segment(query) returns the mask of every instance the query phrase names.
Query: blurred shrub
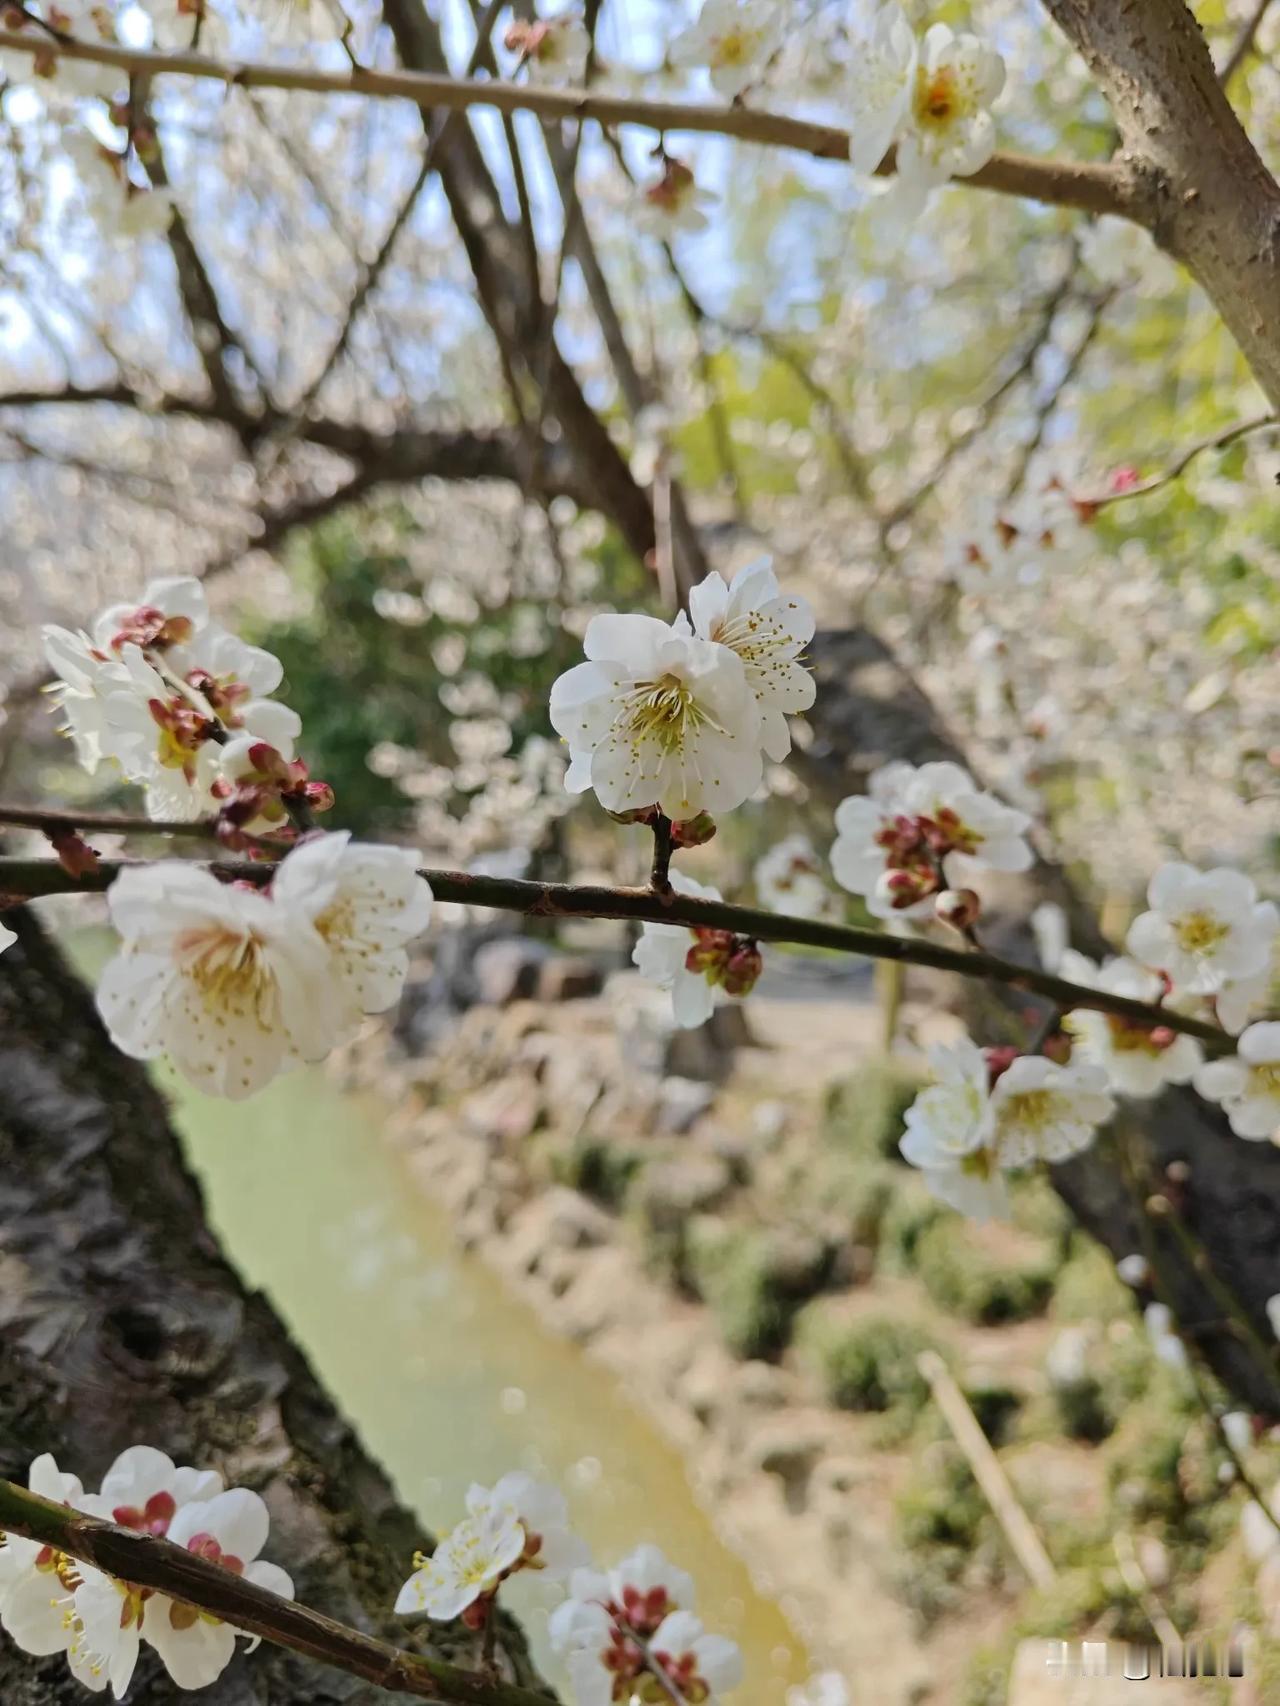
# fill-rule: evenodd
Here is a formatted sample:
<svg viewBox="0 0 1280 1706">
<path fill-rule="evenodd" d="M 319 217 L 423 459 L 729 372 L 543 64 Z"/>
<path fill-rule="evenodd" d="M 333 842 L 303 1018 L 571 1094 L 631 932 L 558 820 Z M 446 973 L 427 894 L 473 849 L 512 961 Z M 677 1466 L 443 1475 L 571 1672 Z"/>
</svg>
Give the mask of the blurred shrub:
<svg viewBox="0 0 1280 1706">
<path fill-rule="evenodd" d="M 778 1357 L 790 1340 L 793 1321 L 799 1307 L 820 1288 L 830 1267 L 831 1253 L 820 1241 L 807 1239 L 802 1233 L 755 1227 L 736 1227 L 705 1215 L 690 1222 L 684 1256 L 686 1279 L 691 1291 L 706 1301 L 714 1314 L 727 1347 L 739 1357 L 770 1359 Z"/>
<path fill-rule="evenodd" d="M 629 1186 L 643 1165 L 643 1156 L 635 1149 L 585 1134 L 576 1138 L 566 1147 L 559 1147 L 551 1154 L 551 1174 L 555 1181 L 575 1189 L 614 1212 L 622 1210 Z"/>
<path fill-rule="evenodd" d="M 916 1415 L 928 1401 L 929 1389 L 916 1364 L 921 1350 L 939 1348 L 926 1333 L 912 1324 L 883 1315 L 850 1321 L 837 1300 L 819 1300 L 806 1309 L 797 1324 L 797 1344 L 803 1358 L 816 1370 L 828 1402 L 853 1411 L 886 1411 L 897 1408 Z"/>
<path fill-rule="evenodd" d="M 977 1225 L 953 1214 L 936 1220 L 921 1231 L 915 1243 L 912 1265 L 934 1304 L 971 1322 L 989 1324 L 1025 1319 L 1044 1310 L 1051 1294 L 1057 1261 L 1055 1251 L 1009 1228 Z"/>
</svg>

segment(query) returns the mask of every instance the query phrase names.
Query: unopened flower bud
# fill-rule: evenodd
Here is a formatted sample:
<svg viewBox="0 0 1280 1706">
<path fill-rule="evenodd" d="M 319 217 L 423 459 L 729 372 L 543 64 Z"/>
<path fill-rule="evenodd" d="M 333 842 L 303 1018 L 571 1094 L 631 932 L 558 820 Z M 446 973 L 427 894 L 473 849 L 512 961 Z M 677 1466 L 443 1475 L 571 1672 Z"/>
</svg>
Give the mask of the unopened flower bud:
<svg viewBox="0 0 1280 1706">
<path fill-rule="evenodd" d="M 711 976 L 713 981 L 719 981 L 720 975 L 734 948 L 735 938 L 731 931 L 706 927 L 699 927 L 692 930 L 694 941 L 686 955 L 685 966 L 688 971 L 695 974 Z"/>
<path fill-rule="evenodd" d="M 989 1087 L 993 1087 L 997 1081 L 1019 1056 L 1021 1051 L 1015 1047 L 1008 1044 L 987 1048 L 984 1053 L 988 1068 Z"/>
<path fill-rule="evenodd" d="M 736 943 L 725 964 L 721 979 L 722 986 L 729 995 L 739 997 L 748 995 L 763 971 L 763 959 L 759 946 L 754 940 L 737 938 Z"/>
<path fill-rule="evenodd" d="M 896 911 L 906 910 L 926 898 L 936 885 L 932 875 L 927 871 L 906 870 L 893 868 L 882 873 L 876 884 L 876 897 Z"/>
<path fill-rule="evenodd" d="M 974 890 L 966 888 L 956 889 L 942 890 L 935 898 L 935 913 L 940 922 L 944 923 L 961 932 L 967 931 L 973 927 L 981 913 L 981 899 Z"/>
<path fill-rule="evenodd" d="M 672 825 L 671 836 L 673 848 L 690 848 L 702 845 L 708 842 L 716 835 L 717 829 L 716 823 L 708 812 L 704 811 L 690 819 L 674 821 Z"/>
<path fill-rule="evenodd" d="M 96 871 L 100 862 L 98 853 L 76 831 L 69 829 L 58 829 L 47 832 L 49 840 L 63 869 L 72 877 L 79 878 Z"/>
<path fill-rule="evenodd" d="M 306 805 L 315 812 L 321 813 L 331 810 L 335 803 L 335 795 L 331 784 L 317 780 L 305 782 L 299 791 Z"/>
</svg>

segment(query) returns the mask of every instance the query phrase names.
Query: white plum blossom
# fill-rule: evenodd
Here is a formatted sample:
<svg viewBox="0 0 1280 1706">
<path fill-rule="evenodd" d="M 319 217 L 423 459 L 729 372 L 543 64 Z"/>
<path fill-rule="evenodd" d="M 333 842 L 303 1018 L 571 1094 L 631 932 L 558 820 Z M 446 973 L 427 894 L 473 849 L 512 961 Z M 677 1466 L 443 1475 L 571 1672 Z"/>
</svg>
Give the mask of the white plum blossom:
<svg viewBox="0 0 1280 1706">
<path fill-rule="evenodd" d="M 427 929 L 433 905 L 430 885 L 418 873 L 414 854 L 409 850 L 385 845 L 354 843 L 345 831 L 307 837 L 284 858 L 272 884 L 272 902 L 304 917 L 329 949 L 331 973 L 356 1014 L 383 1013 L 399 999 L 408 971 L 407 944 Z"/>
<path fill-rule="evenodd" d="M 638 229 L 656 240 L 664 242 L 679 234 L 693 234 L 705 230 L 709 224 L 708 210 L 718 203 L 718 196 L 698 184 L 693 172 L 684 162 L 671 156 L 665 156 L 661 177 L 642 187 L 633 209 L 633 222 Z"/>
<path fill-rule="evenodd" d="M 995 148 L 995 126 L 990 109 L 1004 86 L 1004 65 L 1000 56 L 972 35 L 956 35 L 946 24 L 934 24 L 926 31 L 919 48 L 904 128 L 897 141 L 896 167 L 898 176 L 909 189 L 930 188 L 953 176 L 966 176 L 976 171 L 989 160 Z"/>
<path fill-rule="evenodd" d="M 342 40 L 351 30 L 351 22 L 338 0 L 266 0 L 265 8 L 268 38 L 279 44 L 306 47 L 314 44 Z"/>
<path fill-rule="evenodd" d="M 549 1580 L 561 1580 L 583 1567 L 588 1555 L 584 1543 L 570 1531 L 562 1493 L 522 1472 L 512 1472 L 490 1488 L 473 1484 L 467 1494 L 467 1516 L 449 1532 L 430 1557 L 415 1556 L 415 1572 L 401 1588 L 394 1608 L 399 1614 L 424 1612 L 436 1620 L 447 1621 L 486 1605 L 507 1575 L 523 1568 L 540 1572 Z"/>
<path fill-rule="evenodd" d="M 67 1555 L 20 1535 L 6 1534 L 0 1547 L 0 1625 L 20 1649 L 38 1657 L 65 1651 L 69 1642 L 65 1614 L 70 1595 L 79 1581 L 81 1566 Z M 47 1499 L 77 1509 L 85 1509 L 85 1497 L 79 1477 L 60 1471 L 53 1456 L 45 1453 L 30 1464 L 28 1479 L 29 1490 Z"/>
<path fill-rule="evenodd" d="M 328 947 L 307 917 L 255 890 L 221 883 L 209 872 L 170 860 L 121 873 L 108 893 L 109 910 L 123 946 L 102 974 L 96 999 L 109 1033 L 124 1053 L 143 1060 L 168 1055 L 183 1074 L 205 1091 L 238 1099 L 254 1093 L 289 1064 L 322 1059 L 336 1042 L 342 1019 Z"/>
<path fill-rule="evenodd" d="M 935 894 L 943 887 L 966 887 L 974 872 L 984 869 L 1016 873 L 1028 869 L 1034 858 L 1025 836 L 1032 819 L 979 789 L 971 775 L 959 765 L 945 760 L 916 767 L 895 761 L 871 776 L 866 795 L 850 797 L 840 803 L 835 815 L 837 837 L 831 852 L 832 869 L 840 885 L 864 898 L 874 917 L 920 917 L 931 913 Z"/>
<path fill-rule="evenodd" d="M 518 20 L 510 27 L 505 38 L 506 48 L 519 53 L 529 83 L 550 87 L 581 84 L 585 81 L 592 40 L 581 19 L 572 12 L 548 18 L 538 18 L 529 22 Z"/>
<path fill-rule="evenodd" d="M 104 759 L 115 761 L 126 779 L 144 786 L 151 817 L 192 820 L 216 809 L 215 787 L 223 765 L 218 741 L 241 735 L 272 746 L 286 760 L 292 755 L 301 722 L 294 711 L 269 696 L 281 682 L 282 666 L 270 653 L 247 644 L 209 619 L 203 589 L 192 577 L 171 577 L 148 584 L 139 603 L 114 605 L 97 618 L 91 636 L 50 625 L 43 630 L 45 654 L 58 679 L 55 691 L 82 764 L 92 773 Z"/>
<path fill-rule="evenodd" d="M 891 0 L 856 18 L 850 29 L 852 51 L 842 94 L 849 108 L 850 158 L 856 172 L 873 174 L 890 150 L 906 119 L 916 78 L 917 40 L 900 5 Z"/>
<path fill-rule="evenodd" d="M 293 1583 L 283 1568 L 259 1558 L 269 1534 L 269 1512 L 260 1495 L 243 1488 L 232 1488 L 205 1500 L 186 1503 L 179 1509 L 168 1530 L 169 1541 L 259 1587 L 284 1598 L 293 1598 Z M 182 1689 L 200 1689 L 218 1678 L 234 1656 L 237 1631 L 223 1621 L 184 1603 L 162 1597 L 147 1604 L 142 1631 L 145 1639 L 154 1647 L 171 1678 Z"/>
<path fill-rule="evenodd" d="M 1152 1026 L 1083 1007 L 1067 1013 L 1062 1024 L 1074 1039 L 1073 1057 L 1088 1060 L 1104 1070 L 1112 1086 L 1121 1093 L 1136 1097 L 1156 1096 L 1166 1084 L 1187 1084 L 1203 1061 L 1203 1052 L 1197 1040 L 1164 1026 Z M 1060 957 L 1058 973 L 1076 984 L 1150 1003 L 1158 1001 L 1166 989 L 1159 975 L 1122 956 L 1109 959 L 1101 966 L 1084 955 L 1068 948 Z"/>
<path fill-rule="evenodd" d="M 808 602 L 797 595 L 783 594 L 767 558 L 743 568 L 728 585 L 718 574 L 709 575 L 689 591 L 689 608 L 693 631 L 701 638 L 726 646 L 741 658 L 760 713 L 761 743 L 766 756 L 778 763 L 787 757 L 792 744 L 786 719 L 813 706 L 816 690 L 812 675 L 800 660 L 804 647 L 813 637 L 815 620 Z M 675 627 L 687 632 L 688 620 L 682 613 Z"/>
<path fill-rule="evenodd" d="M 739 940 L 722 931 L 696 932 L 686 925 L 645 922 L 633 952 L 633 962 L 644 977 L 671 993 L 674 1022 L 679 1028 L 694 1029 L 707 1021 L 724 995 L 743 992 L 735 987 L 733 956 Z M 702 884 L 675 868 L 669 875 L 675 894 L 715 901 L 723 899 L 718 888 Z M 754 964 L 741 970 L 751 973 L 752 983 L 759 972 L 759 949 L 754 950 Z"/>
<path fill-rule="evenodd" d="M 568 743 L 575 761 L 565 782 L 575 792 L 591 786 L 605 809 L 622 812 L 658 804 L 673 819 L 689 818 L 702 810 L 727 810 L 742 803 L 759 786 L 763 771 L 758 712 L 742 660 L 729 648 L 679 632 L 656 618 L 641 615 L 598 615 L 589 622 L 583 643 L 587 660 L 559 677 L 551 690 L 551 723 Z"/>
<path fill-rule="evenodd" d="M 188 1503 L 207 1501 L 224 1491 L 222 1477 L 215 1471 L 176 1466 L 166 1454 L 153 1447 L 139 1445 L 127 1449 L 116 1458 L 100 1484 L 98 1497 L 107 1515 L 119 1525 L 160 1536 L 166 1536 L 176 1512 Z"/>
<path fill-rule="evenodd" d="M 453 1528 L 429 1558 L 416 1555 L 414 1573 L 403 1586 L 394 1605 L 397 1614 L 424 1612 L 435 1620 L 450 1621 L 493 1594 L 522 1558 L 526 1543 L 525 1532 L 513 1508 L 493 1507 L 478 1515 L 466 1517 Z"/>
<path fill-rule="evenodd" d="M 18 938 L 15 932 L 0 921 L 0 954 L 16 942 Z"/>
<path fill-rule="evenodd" d="M 106 757 L 114 756 L 106 715 L 107 693 L 129 683 L 121 664 L 95 647 L 88 635 L 50 624 L 41 629 L 45 658 L 56 679 L 51 688 L 53 706 L 65 716 L 64 732 L 72 737 L 79 763 L 91 776 Z"/>
<path fill-rule="evenodd" d="M 1280 1342 L 1280 1293 L 1277 1293 L 1266 1300 L 1265 1308 L 1271 1330 L 1276 1339 Z"/>
<path fill-rule="evenodd" d="M 928 1189 L 941 1200 L 974 1219 L 1005 1218 L 1009 1211 L 1008 1193 L 991 1141 L 993 1124 L 989 1064 L 983 1052 L 967 1037 L 953 1046 L 936 1045 L 928 1055 L 936 1083 L 921 1091 L 905 1115 L 906 1130 L 899 1146 L 905 1160 L 922 1171 Z"/>
<path fill-rule="evenodd" d="M 822 874 L 822 864 L 807 836 L 796 834 L 785 838 L 774 846 L 756 863 L 753 875 L 758 898 L 764 907 L 796 917 L 819 918 L 830 916 L 833 910 L 833 897 Z"/>
<path fill-rule="evenodd" d="M 677 69 L 707 69 L 714 90 L 730 99 L 739 95 L 750 85 L 761 80 L 770 59 L 781 43 L 785 15 L 777 0 L 705 0 L 696 21 L 678 34 L 669 45 L 668 59 Z"/>
<path fill-rule="evenodd" d="M 704 1637 L 698 1620 L 690 1615 L 694 1600 L 694 1584 L 688 1574 L 670 1562 L 655 1545 L 642 1545 L 607 1572 L 585 1568 L 572 1573 L 567 1599 L 551 1613 L 548 1627 L 553 1649 L 566 1656 L 578 1706 L 613 1706 L 647 1669 L 645 1647 L 657 1654 L 659 1634 L 672 1617 L 689 1618 L 667 1628 L 667 1657 L 682 1659 L 688 1654 L 710 1664 L 715 1677 L 704 1677 L 708 1689 L 731 1687 L 734 1664 L 731 1643 L 697 1650 L 697 1642 Z M 706 1701 L 715 1696 L 691 1691 L 685 1697 Z"/>
<path fill-rule="evenodd" d="M 41 0 L 26 9 L 32 20 L 22 31 L 30 39 L 31 52 L 5 48 L 0 68 L 11 81 L 18 83 L 49 80 L 57 92 L 72 97 L 111 99 L 127 85 L 129 75 L 119 68 L 57 54 L 50 31 L 90 44 L 118 45 L 115 6 L 108 0 Z M 49 30 L 42 29 L 36 20 L 42 20 Z"/>
<path fill-rule="evenodd" d="M 491 1488 L 472 1484 L 466 1497 L 468 1515 L 478 1518 L 512 1512 L 525 1532 L 524 1567 L 540 1571 L 549 1580 L 561 1580 L 588 1563 L 588 1550 L 584 1542 L 570 1530 L 565 1499 L 561 1491 L 518 1470 L 503 1477 Z"/>
<path fill-rule="evenodd" d="M 1206 1062 L 1195 1075 L 1195 1089 L 1206 1099 L 1222 1105 L 1234 1133 L 1246 1139 L 1276 1141 L 1280 1128 L 1280 1022 L 1262 1022 L 1249 1025 L 1239 1038 L 1236 1055 Z"/>
<path fill-rule="evenodd" d="M 63 147 L 76 166 L 86 210 L 104 238 L 126 242 L 143 236 L 163 234 L 173 220 L 174 196 L 169 188 L 143 188 L 129 179 L 125 157 L 100 142 L 87 128 L 70 130 L 63 138 Z"/>
<path fill-rule="evenodd" d="M 1072 1061 L 1064 1065 L 1040 1056 L 1020 1055 L 998 1076 L 991 1095 L 991 1146 L 1001 1167 L 1018 1168 L 1037 1161 L 1059 1162 L 1091 1146 L 1098 1127 L 1110 1118 L 1115 1106 L 1105 1072 L 1087 1061 Z"/>
<path fill-rule="evenodd" d="M 1177 992 L 1213 996 L 1231 982 L 1250 978 L 1269 968 L 1280 917 L 1273 903 L 1258 900 L 1254 883 L 1242 873 L 1222 866 L 1203 872 L 1185 863 L 1167 863 L 1155 873 L 1148 890 L 1149 908 L 1132 923 L 1125 942 L 1130 956 L 1167 976 Z"/>
</svg>

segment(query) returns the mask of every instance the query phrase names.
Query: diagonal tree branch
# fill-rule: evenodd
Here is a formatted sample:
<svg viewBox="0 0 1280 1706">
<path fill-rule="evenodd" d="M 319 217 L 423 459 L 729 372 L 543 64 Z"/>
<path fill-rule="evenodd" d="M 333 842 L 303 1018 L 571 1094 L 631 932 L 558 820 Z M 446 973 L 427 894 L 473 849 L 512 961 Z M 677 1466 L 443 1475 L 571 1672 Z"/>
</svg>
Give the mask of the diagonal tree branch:
<svg viewBox="0 0 1280 1706">
<path fill-rule="evenodd" d="M 851 926 L 794 917 L 670 892 L 586 884 L 546 883 L 427 868 L 420 871 L 438 900 L 503 910 L 540 918 L 605 918 L 719 929 L 757 941 L 789 943 L 930 968 L 1044 997 L 1062 1010 L 1081 1008 L 1108 1013 L 1136 1024 L 1165 1027 L 1199 1039 L 1214 1053 L 1233 1053 L 1235 1040 L 1219 1027 L 1163 1007 L 1076 984 L 1032 966 L 1018 964 L 987 953 Z M 12 903 L 57 894 L 104 891 L 131 862 L 102 862 L 96 870 L 81 878 L 70 876 L 57 861 L 4 857 L 0 859 L 0 894 Z M 220 876 L 262 884 L 270 880 L 272 867 L 253 862 L 217 861 L 212 867 Z M 29 822 L 33 808 L 18 808 Z"/>
<path fill-rule="evenodd" d="M 76 41 L 58 45 L 64 55 L 112 65 L 140 75 L 180 74 L 237 86 L 408 99 L 424 109 L 488 106 L 506 114 L 526 109 L 549 119 L 596 120 L 603 125 L 637 125 L 666 134 L 691 133 L 717 134 L 763 145 L 792 149 L 821 159 L 848 160 L 850 143 L 849 131 L 755 108 L 652 101 L 502 82 L 479 82 L 419 71 L 381 72 L 358 69 L 339 74 L 261 63 L 224 63 L 193 53 L 159 54 Z M 1107 163 L 1047 160 L 999 152 L 989 163 L 960 183 L 1096 214 L 1113 213 L 1147 223 L 1150 210 L 1141 187 L 1122 170 Z M 0 49 L 30 50 L 30 39 L 10 31 L 0 31 Z M 878 169 L 882 175 L 892 175 L 892 155 Z"/>
</svg>

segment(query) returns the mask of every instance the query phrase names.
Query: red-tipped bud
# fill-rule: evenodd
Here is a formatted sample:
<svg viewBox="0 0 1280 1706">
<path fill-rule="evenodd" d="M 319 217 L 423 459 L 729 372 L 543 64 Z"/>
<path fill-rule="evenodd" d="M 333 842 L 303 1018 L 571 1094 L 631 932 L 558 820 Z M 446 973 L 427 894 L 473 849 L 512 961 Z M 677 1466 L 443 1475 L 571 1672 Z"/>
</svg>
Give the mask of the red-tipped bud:
<svg viewBox="0 0 1280 1706">
<path fill-rule="evenodd" d="M 720 975 L 734 948 L 735 938 L 730 931 L 705 927 L 699 927 L 692 930 L 694 940 L 686 955 L 685 965 L 688 972 L 709 976 L 714 983 L 720 981 Z"/>
<path fill-rule="evenodd" d="M 987 1048 L 984 1052 L 988 1068 L 989 1086 L 993 1087 L 998 1080 L 1019 1056 L 1021 1052 L 1018 1048 L 1008 1045 Z"/>
<path fill-rule="evenodd" d="M 299 791 L 304 802 L 314 812 L 321 813 L 331 810 L 335 803 L 335 794 L 331 785 L 322 781 L 309 781 L 304 783 Z"/>
<path fill-rule="evenodd" d="M 928 869 L 891 869 L 882 873 L 876 884 L 876 897 L 896 911 L 907 910 L 936 890 L 936 879 Z"/>
<path fill-rule="evenodd" d="M 677 849 L 697 847 L 710 841 L 717 833 L 716 823 L 708 812 L 702 811 L 692 818 L 673 822 L 671 832 L 672 846 Z"/>
<path fill-rule="evenodd" d="M 59 829 L 46 832 L 62 868 L 72 877 L 79 878 L 94 872 L 99 868 L 99 855 L 76 831 L 68 829 Z"/>
<path fill-rule="evenodd" d="M 967 932 L 975 925 L 981 913 L 981 900 L 973 889 L 944 889 L 934 898 L 935 913 L 939 921 L 961 932 Z"/>
<path fill-rule="evenodd" d="M 738 938 L 724 966 L 721 978 L 721 985 L 729 995 L 739 997 L 748 995 L 763 972 L 763 958 L 758 944 L 751 939 Z"/>
</svg>

